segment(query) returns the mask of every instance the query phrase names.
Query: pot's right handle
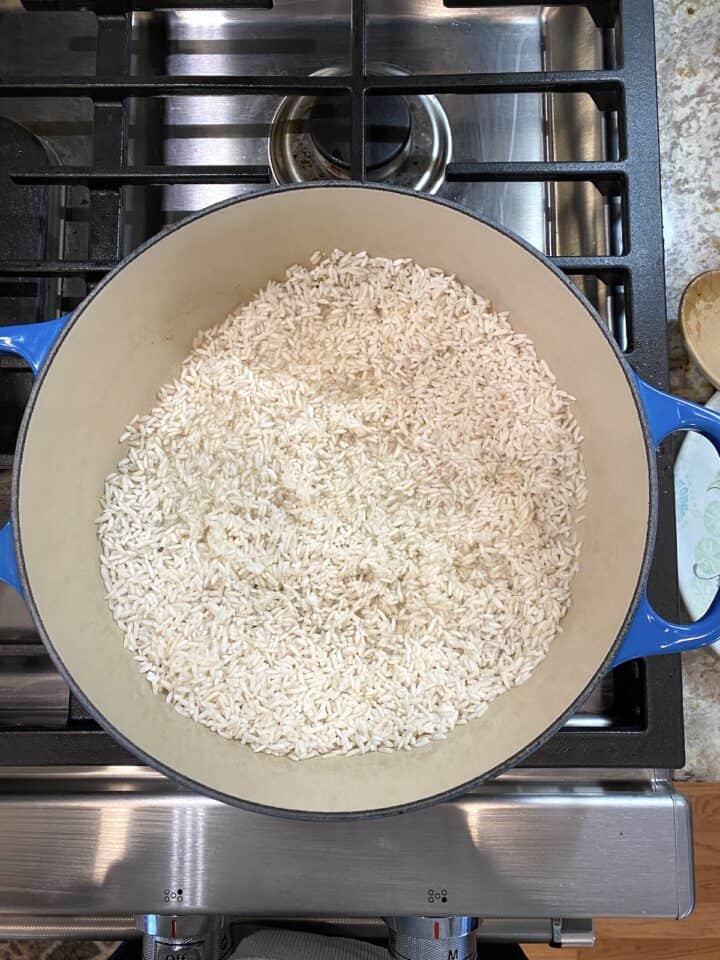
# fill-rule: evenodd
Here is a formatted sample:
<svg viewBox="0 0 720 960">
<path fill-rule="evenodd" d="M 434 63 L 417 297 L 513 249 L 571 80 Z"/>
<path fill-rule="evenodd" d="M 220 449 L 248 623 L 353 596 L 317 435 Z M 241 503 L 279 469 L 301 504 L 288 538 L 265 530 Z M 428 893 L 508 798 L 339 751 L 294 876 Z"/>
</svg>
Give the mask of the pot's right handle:
<svg viewBox="0 0 720 960">
<path fill-rule="evenodd" d="M 21 356 L 30 366 L 34 376 L 37 375 L 53 345 L 70 318 L 70 313 L 53 320 L 25 325 L 0 327 L 0 353 L 11 353 Z M 11 586 L 22 596 L 22 586 L 16 559 L 11 521 L 8 521 L 0 530 L 0 580 Z"/>
<path fill-rule="evenodd" d="M 701 619 L 691 624 L 674 624 L 658 615 L 648 601 L 647 594 L 643 593 L 638 608 L 628 629 L 623 643 L 613 662 L 613 666 L 638 657 L 689 650 L 713 643 L 720 639 L 720 592 L 714 599 L 709 609 Z M 679 430 L 694 430 L 709 439 L 720 454 L 720 414 L 707 408 L 662 392 L 636 376 L 636 382 L 645 410 L 653 442 L 656 447 L 673 432 Z"/>
</svg>

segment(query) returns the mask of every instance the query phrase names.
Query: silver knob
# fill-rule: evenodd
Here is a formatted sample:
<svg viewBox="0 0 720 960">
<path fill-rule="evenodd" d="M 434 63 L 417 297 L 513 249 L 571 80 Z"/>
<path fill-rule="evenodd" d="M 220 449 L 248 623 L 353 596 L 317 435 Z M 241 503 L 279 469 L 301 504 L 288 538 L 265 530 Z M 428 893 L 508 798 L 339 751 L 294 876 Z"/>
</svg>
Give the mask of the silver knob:
<svg viewBox="0 0 720 960">
<path fill-rule="evenodd" d="M 218 916 L 170 915 L 162 915 L 150 914 L 137 919 L 143 931 L 143 960 L 220 960 L 226 950 L 223 918 Z"/>
<path fill-rule="evenodd" d="M 464 916 L 451 917 L 391 917 L 385 918 L 389 933 L 388 938 L 388 948 L 391 955 L 399 960 L 475 960 L 477 953 L 477 940 L 475 932 L 478 919 Z"/>
</svg>

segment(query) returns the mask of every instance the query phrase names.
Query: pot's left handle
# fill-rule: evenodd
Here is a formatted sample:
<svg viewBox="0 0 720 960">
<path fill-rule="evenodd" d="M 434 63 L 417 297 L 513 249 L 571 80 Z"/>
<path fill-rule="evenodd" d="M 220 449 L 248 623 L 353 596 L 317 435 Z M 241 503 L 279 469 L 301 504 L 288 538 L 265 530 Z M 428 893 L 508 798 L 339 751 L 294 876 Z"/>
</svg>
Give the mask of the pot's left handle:
<svg viewBox="0 0 720 960">
<path fill-rule="evenodd" d="M 11 353 L 21 356 L 29 365 L 35 377 L 38 373 L 54 343 L 72 315 L 67 314 L 56 319 L 28 325 L 0 327 L 0 353 Z M 22 596 L 22 587 L 18 570 L 11 522 L 9 521 L 0 530 L 0 580 L 11 586 Z"/>
<path fill-rule="evenodd" d="M 613 666 L 631 659 L 658 654 L 687 651 L 713 643 L 720 639 L 720 592 L 716 596 L 709 609 L 702 618 L 692 624 L 673 624 L 657 614 L 644 592 L 623 643 L 613 662 Z M 709 439 L 720 454 L 720 415 L 712 410 L 662 392 L 636 376 L 636 382 L 645 410 L 653 442 L 656 447 L 673 432 L 679 430 L 694 430 Z"/>
</svg>

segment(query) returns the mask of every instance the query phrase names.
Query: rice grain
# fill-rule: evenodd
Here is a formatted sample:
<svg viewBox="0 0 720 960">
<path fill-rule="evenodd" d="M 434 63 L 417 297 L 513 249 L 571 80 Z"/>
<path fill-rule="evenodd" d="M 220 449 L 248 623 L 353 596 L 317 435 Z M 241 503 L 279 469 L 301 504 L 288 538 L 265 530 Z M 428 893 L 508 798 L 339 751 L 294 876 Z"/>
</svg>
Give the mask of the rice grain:
<svg viewBox="0 0 720 960">
<path fill-rule="evenodd" d="M 110 609 L 145 679 L 180 713 L 258 751 L 297 759 L 418 747 L 481 715 L 491 700 L 528 678 L 561 628 L 579 558 L 578 514 L 586 495 L 580 433 L 571 402 L 529 340 L 477 293 L 441 271 L 411 262 L 336 251 L 289 268 L 284 283 L 273 281 L 219 325 L 199 335 L 175 382 L 162 386 L 154 410 L 131 421 L 121 439 L 127 451 L 106 481 L 98 522 L 102 573 Z"/>
</svg>

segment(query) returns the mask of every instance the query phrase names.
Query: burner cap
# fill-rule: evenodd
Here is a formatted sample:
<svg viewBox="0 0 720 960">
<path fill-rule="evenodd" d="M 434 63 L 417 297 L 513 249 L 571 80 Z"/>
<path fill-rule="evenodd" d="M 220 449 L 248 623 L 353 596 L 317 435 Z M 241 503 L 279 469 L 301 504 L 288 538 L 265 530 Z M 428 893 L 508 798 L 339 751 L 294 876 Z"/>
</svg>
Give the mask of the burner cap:
<svg viewBox="0 0 720 960">
<path fill-rule="evenodd" d="M 366 169 L 371 170 L 387 165 L 403 150 L 409 139 L 411 122 L 410 110 L 406 99 L 401 96 L 368 96 L 366 100 Z M 348 97 L 339 95 L 318 97 L 312 106 L 309 117 L 309 129 L 313 145 L 327 160 L 348 169 L 351 165 L 351 111 Z"/>
</svg>

